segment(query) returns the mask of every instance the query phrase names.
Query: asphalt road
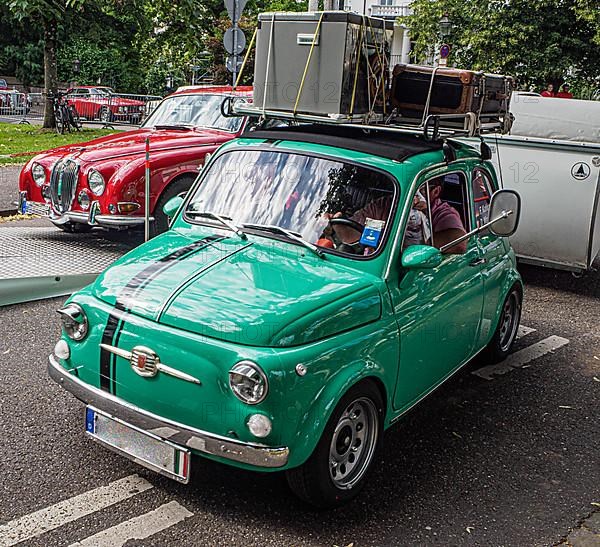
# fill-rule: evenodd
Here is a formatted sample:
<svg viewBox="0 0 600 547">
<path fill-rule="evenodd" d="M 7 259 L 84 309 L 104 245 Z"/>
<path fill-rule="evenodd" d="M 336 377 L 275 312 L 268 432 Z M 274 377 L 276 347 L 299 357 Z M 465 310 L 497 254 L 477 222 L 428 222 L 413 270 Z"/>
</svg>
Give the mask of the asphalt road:
<svg viewBox="0 0 600 547">
<path fill-rule="evenodd" d="M 27 541 L 24 545 L 69 545 L 132 519 L 114 531 L 127 534 L 134 526 L 152 527 L 152 511 L 167 505 L 175 511 L 174 521 L 145 539 L 133 540 L 126 545 L 162 546 L 237 545 L 325 546 L 404 545 L 550 546 L 560 544 L 574 530 L 600 513 L 600 272 L 575 279 L 571 274 L 523 267 L 527 290 L 523 324 L 535 330 L 518 340 L 516 350 L 531 348 L 516 355 L 505 373 L 486 380 L 476 374 L 482 364 L 470 366 L 428 398 L 385 436 L 381 453 L 366 489 L 353 504 L 332 512 L 314 512 L 291 496 L 282 475 L 245 472 L 202 460 L 195 461 L 193 482 L 185 487 L 158 476 L 102 448 L 84 437 L 83 406 L 46 377 L 46 359 L 59 333 L 56 311 L 63 299 L 0 308 L 0 526 L 86 492 L 135 474 L 145 479 L 143 493 L 127 492 L 129 497 Z M 554 335 L 569 341 L 551 353 L 535 344 Z M 29 527 L 45 520 L 34 514 Z M 97 545 L 98 538 L 81 544 Z M 539 356 L 528 361 L 522 355 Z"/>
</svg>

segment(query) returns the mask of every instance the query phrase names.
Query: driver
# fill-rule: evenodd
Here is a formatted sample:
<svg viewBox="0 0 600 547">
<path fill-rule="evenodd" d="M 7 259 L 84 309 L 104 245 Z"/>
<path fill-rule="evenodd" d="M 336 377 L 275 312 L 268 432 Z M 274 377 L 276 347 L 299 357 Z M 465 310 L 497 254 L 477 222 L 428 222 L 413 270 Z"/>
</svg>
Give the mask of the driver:
<svg viewBox="0 0 600 547">
<path fill-rule="evenodd" d="M 443 188 L 443 176 L 429 181 L 429 196 L 431 200 L 431 226 L 433 234 L 433 244 L 436 248 L 440 248 L 466 234 L 464 226 L 457 210 L 440 198 Z M 392 196 L 388 195 L 376 199 L 354 213 L 350 219 L 364 226 L 367 219 L 384 221 L 388 218 L 392 203 Z M 358 243 L 362 234 L 350 226 L 336 225 L 331 227 L 343 243 L 350 245 Z M 464 241 L 446 250 L 444 254 L 465 254 L 468 242 Z M 341 211 L 331 215 L 326 215 L 327 218 L 343 218 Z M 423 190 L 422 195 L 427 201 L 427 192 Z"/>
</svg>

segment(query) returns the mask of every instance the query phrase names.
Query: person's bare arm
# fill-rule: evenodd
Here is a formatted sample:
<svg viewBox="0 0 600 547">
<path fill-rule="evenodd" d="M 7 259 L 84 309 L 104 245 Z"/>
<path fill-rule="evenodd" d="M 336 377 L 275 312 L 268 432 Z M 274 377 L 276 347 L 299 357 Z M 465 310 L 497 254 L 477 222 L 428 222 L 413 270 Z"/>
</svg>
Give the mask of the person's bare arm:
<svg viewBox="0 0 600 547">
<path fill-rule="evenodd" d="M 467 234 L 464 230 L 456 228 L 449 229 L 434 233 L 434 243 L 436 248 L 440 248 L 445 245 Z M 465 240 L 444 251 L 444 254 L 465 254 L 467 247 L 467 241 Z"/>
</svg>

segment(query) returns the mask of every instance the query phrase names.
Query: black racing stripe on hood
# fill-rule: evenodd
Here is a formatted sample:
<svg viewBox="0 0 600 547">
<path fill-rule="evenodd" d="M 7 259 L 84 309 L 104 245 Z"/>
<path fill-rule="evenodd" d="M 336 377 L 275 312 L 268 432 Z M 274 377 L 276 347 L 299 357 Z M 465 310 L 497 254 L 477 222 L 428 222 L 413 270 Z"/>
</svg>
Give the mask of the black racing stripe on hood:
<svg viewBox="0 0 600 547">
<path fill-rule="evenodd" d="M 127 301 L 136 295 L 142 290 L 156 277 L 174 264 L 173 263 L 188 257 L 215 242 L 222 241 L 226 237 L 212 235 L 201 239 L 191 244 L 177 250 L 156 261 L 151 263 L 135 275 L 120 292 L 117 296 L 116 303 L 117 307 L 124 310 L 128 310 Z"/>
<path fill-rule="evenodd" d="M 180 248 L 157 261 L 151 263 L 133 277 L 117 295 L 115 306 L 115 313 L 110 312 L 102 337 L 102 343 L 116 347 L 126 318 L 130 310 L 126 303 L 131 298 L 138 294 L 156 277 L 175 263 L 216 242 L 223 240 L 224 236 L 211 235 L 198 240 L 191 244 Z M 116 393 L 116 355 L 102 348 L 100 355 L 100 386 L 102 390 Z"/>
</svg>

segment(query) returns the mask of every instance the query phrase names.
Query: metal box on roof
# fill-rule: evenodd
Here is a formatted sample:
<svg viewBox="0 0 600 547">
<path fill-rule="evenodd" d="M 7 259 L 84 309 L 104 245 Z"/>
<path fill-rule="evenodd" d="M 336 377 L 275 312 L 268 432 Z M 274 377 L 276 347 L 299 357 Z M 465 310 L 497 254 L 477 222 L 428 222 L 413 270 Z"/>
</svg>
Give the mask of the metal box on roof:
<svg viewBox="0 0 600 547">
<path fill-rule="evenodd" d="M 280 13 L 267 13 L 259 15 L 254 82 L 254 106 L 260 109 L 286 111 L 322 116 L 354 118 L 374 112 L 383 112 L 385 105 L 385 91 L 389 69 L 389 52 L 393 26 L 391 22 L 341 11 L 328 12 Z"/>
</svg>

